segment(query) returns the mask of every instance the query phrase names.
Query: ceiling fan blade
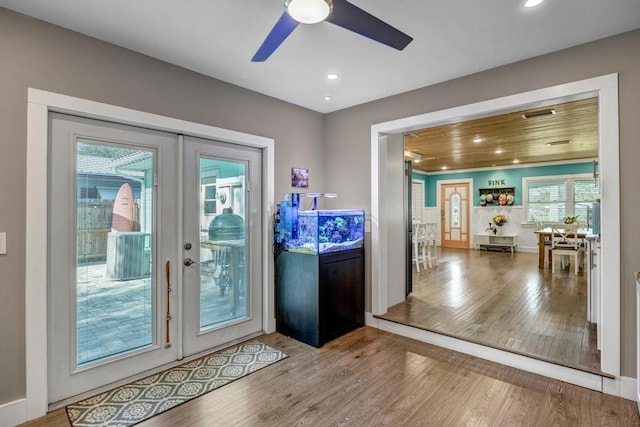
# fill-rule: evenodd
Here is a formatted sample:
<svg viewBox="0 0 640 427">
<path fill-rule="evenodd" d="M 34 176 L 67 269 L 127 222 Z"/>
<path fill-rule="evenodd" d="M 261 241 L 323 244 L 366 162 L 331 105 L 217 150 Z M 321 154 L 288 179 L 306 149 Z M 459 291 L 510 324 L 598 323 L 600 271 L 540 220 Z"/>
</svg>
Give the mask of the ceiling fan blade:
<svg viewBox="0 0 640 427">
<path fill-rule="evenodd" d="M 286 11 L 285 11 L 270 32 L 252 59 L 252 62 L 265 62 L 270 56 L 292 32 L 298 25 L 297 21 L 293 20 Z"/>
<path fill-rule="evenodd" d="M 399 50 L 403 50 L 413 39 L 413 38 L 395 28 L 345 0 L 333 0 L 333 9 L 326 21 L 381 43 Z"/>
</svg>

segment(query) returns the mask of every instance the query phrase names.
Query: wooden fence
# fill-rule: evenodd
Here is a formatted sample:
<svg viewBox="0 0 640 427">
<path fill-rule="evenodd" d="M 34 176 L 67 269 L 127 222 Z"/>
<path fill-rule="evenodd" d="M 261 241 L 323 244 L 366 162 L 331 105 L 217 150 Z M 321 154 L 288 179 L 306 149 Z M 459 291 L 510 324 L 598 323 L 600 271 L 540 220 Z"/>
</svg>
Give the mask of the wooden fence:
<svg viewBox="0 0 640 427">
<path fill-rule="evenodd" d="M 98 262 L 106 262 L 107 246 L 107 237 L 111 229 L 113 201 L 90 200 L 82 200 L 78 202 L 76 223 L 77 233 L 77 263 L 82 264 Z M 139 216 L 140 214 L 139 203 L 136 202 L 134 209 L 134 231 L 139 231 Z"/>
</svg>

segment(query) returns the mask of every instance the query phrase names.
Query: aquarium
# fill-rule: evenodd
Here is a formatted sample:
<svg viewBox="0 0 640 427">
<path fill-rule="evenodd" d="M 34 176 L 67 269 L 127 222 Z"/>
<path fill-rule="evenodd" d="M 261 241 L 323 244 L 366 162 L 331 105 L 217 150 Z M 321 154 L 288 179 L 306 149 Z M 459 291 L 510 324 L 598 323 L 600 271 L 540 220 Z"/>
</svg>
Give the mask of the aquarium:
<svg viewBox="0 0 640 427">
<path fill-rule="evenodd" d="M 292 252 L 297 252 L 315 255 L 341 251 L 364 247 L 364 211 L 360 210 L 310 210 L 297 212 L 297 233 L 293 233 L 295 237 L 285 241 L 285 250 Z"/>
</svg>

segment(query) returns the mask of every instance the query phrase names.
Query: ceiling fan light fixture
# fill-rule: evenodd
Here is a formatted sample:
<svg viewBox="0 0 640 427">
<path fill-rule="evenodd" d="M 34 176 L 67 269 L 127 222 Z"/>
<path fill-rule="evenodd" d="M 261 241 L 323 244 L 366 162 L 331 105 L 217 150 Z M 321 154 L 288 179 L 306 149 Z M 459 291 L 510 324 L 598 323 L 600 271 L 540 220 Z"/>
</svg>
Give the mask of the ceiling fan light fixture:
<svg viewBox="0 0 640 427">
<path fill-rule="evenodd" d="M 333 0 L 285 0 L 285 8 L 288 14 L 296 21 L 305 24 L 314 24 L 325 20 L 331 11 L 333 6 Z"/>
<path fill-rule="evenodd" d="M 535 7 L 539 5 L 544 1 L 542 0 L 527 0 L 524 5 L 525 7 L 530 8 Z"/>
</svg>

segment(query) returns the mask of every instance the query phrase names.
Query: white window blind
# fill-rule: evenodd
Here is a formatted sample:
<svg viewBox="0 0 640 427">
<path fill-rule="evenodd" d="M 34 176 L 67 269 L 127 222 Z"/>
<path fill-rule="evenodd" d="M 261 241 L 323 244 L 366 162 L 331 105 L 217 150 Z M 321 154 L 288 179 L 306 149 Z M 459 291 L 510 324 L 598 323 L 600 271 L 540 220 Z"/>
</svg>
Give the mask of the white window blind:
<svg viewBox="0 0 640 427">
<path fill-rule="evenodd" d="M 414 222 L 424 222 L 423 214 L 424 206 L 425 206 L 424 199 L 424 182 L 420 180 L 412 180 L 412 207 L 411 205 L 412 213 L 412 218 Z"/>
<path fill-rule="evenodd" d="M 559 221 L 566 216 L 567 185 L 565 180 L 560 181 L 530 182 L 528 186 L 527 203 L 528 201 L 528 221 L 534 221 L 555 222 Z"/>
<path fill-rule="evenodd" d="M 573 197 L 574 205 L 573 216 L 577 216 L 580 221 L 587 221 L 588 217 L 588 210 L 592 207 L 592 203 L 597 201 L 599 198 L 599 188 L 597 180 L 591 179 L 586 179 L 582 180 L 573 180 Z"/>
<path fill-rule="evenodd" d="M 583 176 L 572 175 L 562 177 L 562 179 L 554 178 L 533 178 L 524 180 L 527 219 L 530 222 L 558 222 L 567 216 L 577 216 L 580 221 L 586 221 L 588 216 L 588 210 L 592 207 L 592 203 L 599 199 L 599 189 L 598 182 L 592 178 L 583 178 Z"/>
</svg>

